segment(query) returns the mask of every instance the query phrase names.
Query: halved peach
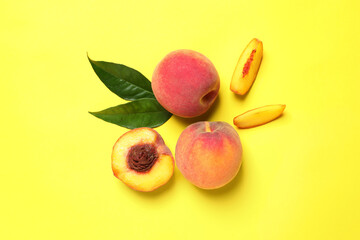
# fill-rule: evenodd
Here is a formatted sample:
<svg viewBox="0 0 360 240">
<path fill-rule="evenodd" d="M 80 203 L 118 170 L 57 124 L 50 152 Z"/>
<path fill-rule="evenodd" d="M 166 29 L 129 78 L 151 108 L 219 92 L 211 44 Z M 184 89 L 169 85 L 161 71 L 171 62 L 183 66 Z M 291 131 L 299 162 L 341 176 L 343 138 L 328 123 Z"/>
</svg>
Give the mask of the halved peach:
<svg viewBox="0 0 360 240">
<path fill-rule="evenodd" d="M 284 110 L 286 106 L 287 105 L 281 104 L 278 104 L 274 105 L 269 105 L 250 110 L 244 113 L 239 115 L 233 119 L 233 124 L 240 128 L 249 128 L 259 126 L 274 120 L 280 116 Z"/>
<path fill-rule="evenodd" d="M 263 44 L 259 39 L 253 38 L 244 50 L 240 56 L 232 77 L 230 88 L 235 94 L 245 95 L 248 91 L 253 83 L 256 77 L 262 60 L 263 52 Z"/>
<path fill-rule="evenodd" d="M 112 153 L 112 168 L 114 175 L 128 186 L 136 190 L 146 192 L 152 191 L 168 182 L 173 174 L 174 168 L 174 159 L 171 152 L 164 142 L 159 133 L 150 128 L 143 127 L 131 130 L 121 136 L 114 145 Z"/>
</svg>

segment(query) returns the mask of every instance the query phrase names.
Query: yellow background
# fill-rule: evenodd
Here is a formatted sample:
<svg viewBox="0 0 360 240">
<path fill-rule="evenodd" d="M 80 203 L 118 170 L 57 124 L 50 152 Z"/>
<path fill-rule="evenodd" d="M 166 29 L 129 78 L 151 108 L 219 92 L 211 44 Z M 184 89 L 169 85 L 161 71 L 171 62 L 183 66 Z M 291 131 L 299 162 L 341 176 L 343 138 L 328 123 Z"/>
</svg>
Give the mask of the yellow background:
<svg viewBox="0 0 360 240">
<path fill-rule="evenodd" d="M 0 13 L 0 42 L 1 158 L 0 239 L 254 239 L 269 240 L 292 239 L 360 239 L 360 127 L 359 95 L 360 85 L 360 2 L 355 0 L 339 1 L 305 0 L 289 1 L 196 1 L 192 0 L 174 1 L 39 1 L 2 1 Z M 213 191 L 200 190 L 190 184 L 176 168 L 172 181 L 153 193 L 141 193 L 130 189 L 113 176 L 110 164 L 110 156 L 113 144 L 126 129 L 100 120 L 90 115 L 87 111 L 98 111 L 124 102 L 106 88 L 94 73 L 86 57 L 86 51 L 93 59 L 122 63 L 137 69 L 150 79 L 155 66 L 168 52 L 181 48 L 189 48 L 203 53 L 215 64 L 221 79 L 220 95 L 214 107 L 203 117 L 188 120 L 173 117 L 164 125 L 156 129 L 174 153 L 177 137 L 187 125 L 198 120 L 223 121 L 232 123 L 233 117 L 249 109 L 269 104 L 284 103 L 288 105 L 282 118 L 263 126 L 246 130 L 238 130 L 244 147 L 243 164 L 237 177 L 226 187 Z M 236 97 L 229 89 L 230 80 L 240 53 L 253 36 L 264 42 L 264 56 L 257 79 L 247 97 Z"/>
</svg>

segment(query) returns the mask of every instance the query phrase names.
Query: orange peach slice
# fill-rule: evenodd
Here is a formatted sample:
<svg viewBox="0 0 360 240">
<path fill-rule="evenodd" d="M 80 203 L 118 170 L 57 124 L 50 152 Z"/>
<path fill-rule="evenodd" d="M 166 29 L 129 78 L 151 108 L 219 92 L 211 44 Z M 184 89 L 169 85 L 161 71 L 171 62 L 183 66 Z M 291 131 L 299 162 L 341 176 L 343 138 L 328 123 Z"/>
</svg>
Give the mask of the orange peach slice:
<svg viewBox="0 0 360 240">
<path fill-rule="evenodd" d="M 235 125 L 240 128 L 249 128 L 254 127 L 265 124 L 279 117 L 285 109 L 286 105 L 282 104 L 277 104 L 275 105 L 269 105 L 250 110 L 234 118 L 233 121 L 234 125 Z"/>
<path fill-rule="evenodd" d="M 240 56 L 232 77 L 230 88 L 233 92 L 240 95 L 244 95 L 247 93 L 254 81 L 258 72 L 261 62 L 263 54 L 263 45 L 261 41 L 255 38 L 251 40 Z"/>
<path fill-rule="evenodd" d="M 171 152 L 164 142 L 161 136 L 154 129 L 144 127 L 131 130 L 120 137 L 114 145 L 112 153 L 112 168 L 114 175 L 128 186 L 136 190 L 146 192 L 152 191 L 168 182 L 173 174 L 174 168 L 174 159 Z"/>
</svg>

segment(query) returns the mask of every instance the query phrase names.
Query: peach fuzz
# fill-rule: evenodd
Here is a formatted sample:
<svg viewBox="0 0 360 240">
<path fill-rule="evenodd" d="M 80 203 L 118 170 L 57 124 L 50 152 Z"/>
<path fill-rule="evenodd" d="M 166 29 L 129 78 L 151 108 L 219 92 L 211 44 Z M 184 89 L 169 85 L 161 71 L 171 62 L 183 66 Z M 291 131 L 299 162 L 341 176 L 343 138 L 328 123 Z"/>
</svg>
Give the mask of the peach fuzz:
<svg viewBox="0 0 360 240">
<path fill-rule="evenodd" d="M 171 152 L 164 142 L 160 134 L 150 128 L 144 127 L 131 130 L 122 135 L 116 142 L 113 148 L 111 159 L 112 159 L 112 168 L 114 175 L 128 186 L 136 190 L 146 192 L 152 191 L 161 186 L 167 183 L 173 174 L 174 168 L 174 160 Z"/>
<path fill-rule="evenodd" d="M 237 174 L 240 168 L 242 161 L 242 147 L 239 136 L 235 129 L 229 124 L 225 122 L 206 122 L 202 121 L 189 125 L 181 134 L 176 145 L 175 156 L 176 165 L 185 178 L 198 187 L 204 189 L 214 189 L 222 187 L 231 181 Z"/>
<path fill-rule="evenodd" d="M 214 66 L 208 58 L 198 52 L 191 50 L 181 49 L 170 53 L 163 58 L 156 67 L 152 76 L 152 88 L 155 96 L 159 103 L 167 110 L 175 115 L 187 118 L 199 116 L 206 112 L 214 102 L 218 94 L 220 86 L 220 81 L 219 76 Z"/>
</svg>

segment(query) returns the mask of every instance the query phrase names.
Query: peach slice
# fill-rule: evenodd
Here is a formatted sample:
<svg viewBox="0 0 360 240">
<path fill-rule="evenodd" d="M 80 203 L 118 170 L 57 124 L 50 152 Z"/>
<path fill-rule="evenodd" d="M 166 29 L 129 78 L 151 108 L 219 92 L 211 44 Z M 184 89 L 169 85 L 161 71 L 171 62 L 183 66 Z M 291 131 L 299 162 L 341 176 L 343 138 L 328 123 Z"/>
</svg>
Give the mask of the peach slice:
<svg viewBox="0 0 360 240">
<path fill-rule="evenodd" d="M 269 105 L 250 110 L 234 118 L 233 121 L 234 125 L 235 125 L 240 128 L 249 128 L 259 126 L 274 120 L 280 116 L 284 110 L 286 106 L 287 105 L 281 104 L 278 104 L 274 105 Z"/>
<path fill-rule="evenodd" d="M 164 142 L 159 133 L 150 128 L 143 127 L 131 130 L 122 135 L 116 142 L 113 148 L 112 155 L 112 168 L 114 175 L 128 186 L 136 190 L 146 192 L 152 191 L 168 182 L 173 174 L 174 168 L 174 159 L 171 152 Z"/>
<path fill-rule="evenodd" d="M 258 72 L 261 62 L 263 54 L 263 45 L 261 41 L 255 38 L 250 41 L 250 42 L 244 50 L 240 56 L 232 77 L 230 88 L 233 92 L 237 94 L 244 95 L 247 93 L 254 81 Z"/>
</svg>

